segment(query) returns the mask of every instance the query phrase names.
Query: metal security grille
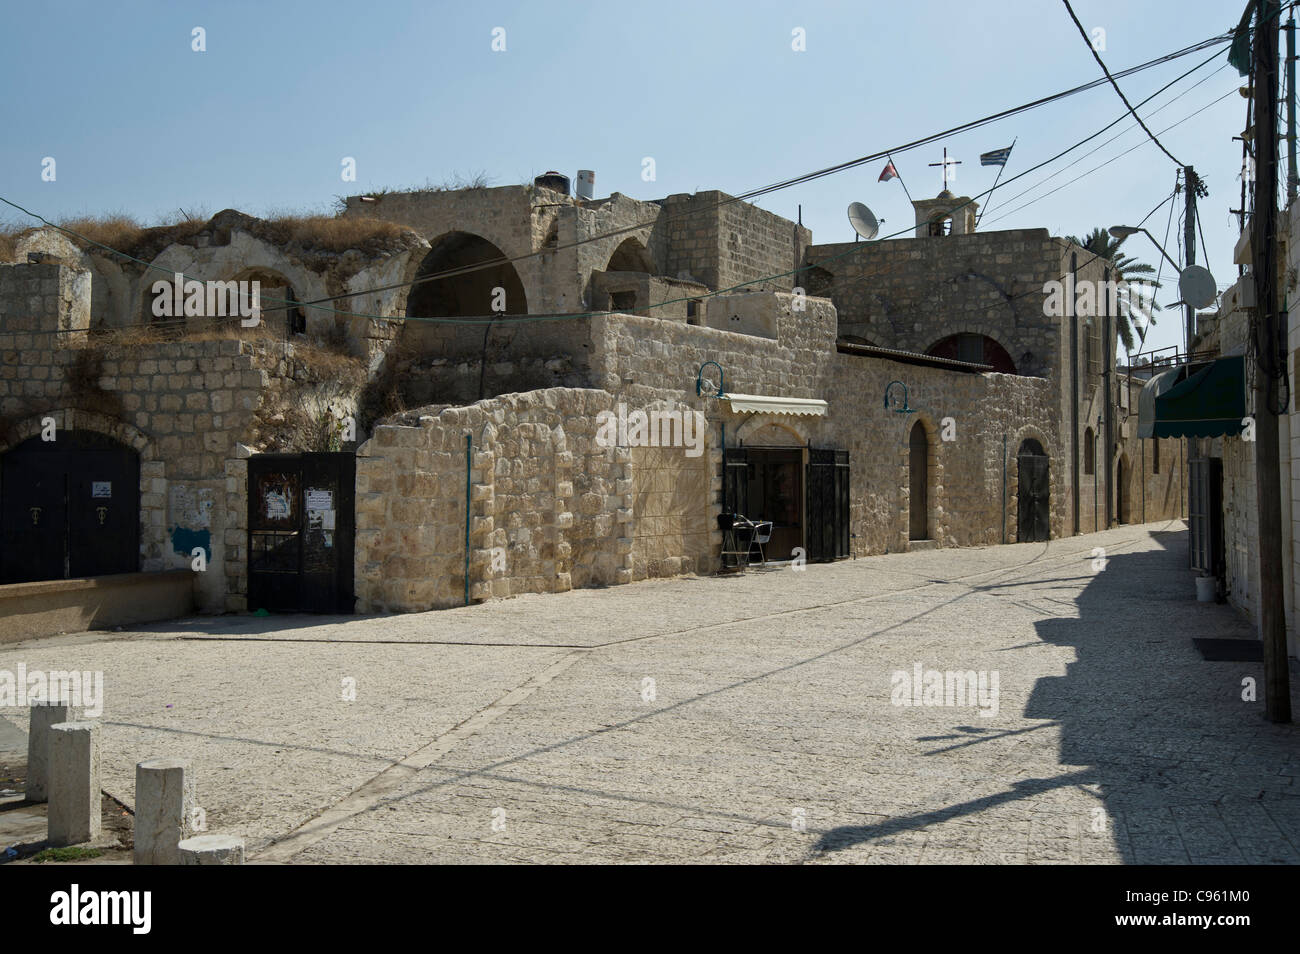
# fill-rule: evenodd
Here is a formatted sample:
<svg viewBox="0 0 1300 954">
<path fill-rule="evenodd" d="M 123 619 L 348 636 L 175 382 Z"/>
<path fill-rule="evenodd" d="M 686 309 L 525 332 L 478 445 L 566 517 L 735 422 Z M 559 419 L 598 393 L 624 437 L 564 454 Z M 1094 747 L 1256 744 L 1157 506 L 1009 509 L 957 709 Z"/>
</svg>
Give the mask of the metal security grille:
<svg viewBox="0 0 1300 954">
<path fill-rule="evenodd" d="M 351 613 L 354 605 L 353 578 L 355 459 L 351 454 L 260 455 L 249 460 L 249 563 L 248 608 L 287 611 Z"/>
<path fill-rule="evenodd" d="M 806 530 L 807 558 L 810 562 L 824 562 L 849 556 L 849 455 L 847 451 L 809 448 L 808 453 L 807 478 L 807 526 Z"/>
</svg>

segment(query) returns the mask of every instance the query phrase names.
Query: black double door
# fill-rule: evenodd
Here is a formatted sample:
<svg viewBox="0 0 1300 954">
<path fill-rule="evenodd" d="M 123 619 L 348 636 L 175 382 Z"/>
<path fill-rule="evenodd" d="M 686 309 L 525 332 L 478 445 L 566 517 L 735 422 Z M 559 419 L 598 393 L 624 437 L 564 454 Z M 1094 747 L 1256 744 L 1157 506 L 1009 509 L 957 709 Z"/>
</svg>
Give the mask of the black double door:
<svg viewBox="0 0 1300 954">
<path fill-rule="evenodd" d="M 815 448 L 801 448 L 727 448 L 725 452 L 724 509 L 756 521 L 772 521 L 773 537 L 766 549 L 768 559 L 783 560 L 792 558 L 796 547 L 803 548 L 806 561 L 823 562 L 850 556 L 849 505 L 849 459 L 847 451 Z"/>
<path fill-rule="evenodd" d="M 135 451 L 92 432 L 58 431 L 50 442 L 35 436 L 4 455 L 0 471 L 0 582 L 9 583 L 75 578 L 134 572 L 139 570 L 139 459 Z"/>
<path fill-rule="evenodd" d="M 248 606 L 250 610 L 350 613 L 354 610 L 353 559 L 355 532 L 355 456 L 343 453 L 312 453 L 292 455 L 260 455 L 249 459 L 249 549 Z"/>
</svg>

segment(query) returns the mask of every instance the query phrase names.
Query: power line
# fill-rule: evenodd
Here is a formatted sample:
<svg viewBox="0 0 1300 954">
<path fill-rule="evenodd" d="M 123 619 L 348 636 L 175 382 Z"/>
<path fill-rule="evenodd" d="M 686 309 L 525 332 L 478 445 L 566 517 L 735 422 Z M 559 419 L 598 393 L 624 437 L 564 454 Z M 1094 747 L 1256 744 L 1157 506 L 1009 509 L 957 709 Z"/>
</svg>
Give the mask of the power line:
<svg viewBox="0 0 1300 954">
<path fill-rule="evenodd" d="M 437 324 L 462 324 L 481 325 L 506 318 L 513 324 L 543 321 L 569 320 L 596 317 L 605 317 L 615 312 L 587 312 L 547 315 L 529 315 L 478 317 L 446 317 L 440 318 L 413 316 L 400 317 L 349 312 L 341 312 L 335 309 L 329 309 L 334 316 L 370 320 L 395 321 L 413 321 Z M 675 299 L 668 299 L 650 306 L 652 308 L 659 308 L 665 305 L 720 296 L 757 284 L 775 279 L 796 275 L 811 268 L 812 264 L 806 266 L 800 266 L 788 271 L 760 277 L 726 288 Z M 1008 183 L 1032 173 L 1100 135 L 1107 130 L 1123 120 L 1127 114 L 1122 115 L 1101 129 L 1057 154 L 1027 169 L 1008 180 Z M 874 243 L 853 243 L 843 252 L 818 261 L 817 267 L 859 253 Z M 949 211 L 954 212 L 974 202 L 979 198 L 990 193 L 991 189 L 979 194 Z M 906 227 L 882 237 L 876 241 L 882 241 L 900 236 L 912 230 Z M 1121 158 L 1143 144 L 1139 144 L 1102 164 L 1103 166 Z M 124 331 L 140 327 L 150 327 L 152 323 L 142 323 L 136 325 L 126 326 L 119 330 Z M 1017 211 L 1048 196 L 1043 195 L 1011 211 Z M 24 332 L 24 334 L 58 334 L 67 332 L 51 331 L 43 332 Z M 1167 128 L 1171 128 L 1197 114 L 1193 113 Z M 11 336 L 20 332 L 1 332 Z M 1196 112 L 1202 111 L 1214 103 L 1211 103 Z M 1096 170 L 1099 166 L 1082 175 L 1086 175 Z M 282 309 L 264 309 L 264 311 L 274 311 Z M 347 297 L 357 297 L 366 292 Z M 1093 259 L 1084 266 L 1100 256 L 1094 255 Z M 1158 95 L 1161 90 L 1152 95 Z"/>
<path fill-rule="evenodd" d="M 1079 163 L 1135 129 L 1137 125 L 1130 125 L 1110 138 L 1006 201 L 1013 202 L 1037 189 Z M 1167 108 L 1228 67 L 1226 63 L 1218 69 L 1204 77 L 1162 105 L 1151 111 L 1148 118 Z M 1138 104 L 1139 108 L 1147 103 L 1179 81 L 1217 57 L 1217 52 L 1214 56 L 1185 73 Z M 1011 212 L 1006 212 L 990 221 L 996 222 Z M 1044 197 L 1053 193 L 1046 193 Z"/>
<path fill-rule="evenodd" d="M 1138 123 L 1156 145 L 1178 166 L 1184 166 L 1159 141 L 1155 134 L 1148 128 L 1132 106 L 1105 64 L 1073 10 L 1069 0 L 1061 0 L 1088 48 L 1113 88 Z"/>
<path fill-rule="evenodd" d="M 558 246 L 554 246 L 513 257 L 502 257 L 446 270 L 407 281 L 367 289 L 363 292 L 330 296 L 304 302 L 273 298 L 266 301 L 288 307 L 312 308 L 369 294 L 375 294 L 518 262 L 543 255 L 635 232 L 675 218 L 709 211 L 734 202 L 745 201 L 884 158 L 895 152 L 904 152 L 1100 86 L 1105 81 L 1099 79 L 907 143 L 775 183 L 734 196 L 729 196 L 712 205 L 650 220 Z M 1124 77 L 1231 40 L 1230 32 L 1215 36 L 1125 70 L 1116 75 Z M 0 196 L 0 201 L 52 227 L 135 263 L 173 275 L 166 269 L 126 254 L 59 225 Z M 1093 136 L 1103 132 L 1121 120 L 1117 120 Z M 327 309 L 336 315 L 348 316 L 333 309 Z M 1008 184 L 1026 173 L 1022 173 L 1003 184 Z"/>
<path fill-rule="evenodd" d="M 1143 146 L 1147 142 L 1140 142 L 1076 177 L 1070 181 L 1003 214 L 991 221 L 995 222 L 1048 197 L 1076 183 L 1083 178 Z M 1231 90 L 1161 130 L 1161 134 L 1167 132 L 1198 115 L 1233 94 L 1236 90 Z"/>
</svg>

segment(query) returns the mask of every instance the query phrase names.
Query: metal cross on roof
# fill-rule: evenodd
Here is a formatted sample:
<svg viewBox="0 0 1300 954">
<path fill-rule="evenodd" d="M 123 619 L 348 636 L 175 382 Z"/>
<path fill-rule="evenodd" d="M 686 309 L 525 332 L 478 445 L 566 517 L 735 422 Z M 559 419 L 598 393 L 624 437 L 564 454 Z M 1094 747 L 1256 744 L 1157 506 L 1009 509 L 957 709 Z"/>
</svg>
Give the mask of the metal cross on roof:
<svg viewBox="0 0 1300 954">
<path fill-rule="evenodd" d="M 944 155 L 942 163 L 930 163 L 929 166 L 934 167 L 942 167 L 943 183 L 943 188 L 946 190 L 950 181 L 949 172 L 949 168 L 958 164 L 962 164 L 961 161 L 949 158 L 947 152 L 946 147 L 944 147 Z M 951 177 L 955 179 L 955 168 Z"/>
</svg>

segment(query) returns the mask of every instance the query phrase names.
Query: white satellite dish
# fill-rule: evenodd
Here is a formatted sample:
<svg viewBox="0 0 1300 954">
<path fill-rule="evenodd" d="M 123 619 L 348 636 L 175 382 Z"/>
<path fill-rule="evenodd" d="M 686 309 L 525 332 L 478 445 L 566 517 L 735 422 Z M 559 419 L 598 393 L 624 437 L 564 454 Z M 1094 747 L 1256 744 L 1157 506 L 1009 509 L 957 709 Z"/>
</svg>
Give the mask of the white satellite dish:
<svg viewBox="0 0 1300 954">
<path fill-rule="evenodd" d="M 1209 270 L 1199 265 L 1189 265 L 1181 271 L 1179 278 L 1179 288 L 1183 301 L 1196 309 L 1209 307 L 1217 299 L 1217 289 L 1215 281 Z"/>
<path fill-rule="evenodd" d="M 857 235 L 863 239 L 869 241 L 877 236 L 879 229 L 879 223 L 876 217 L 867 206 L 859 202 L 854 202 L 849 205 L 847 210 L 848 218 Z"/>
</svg>

